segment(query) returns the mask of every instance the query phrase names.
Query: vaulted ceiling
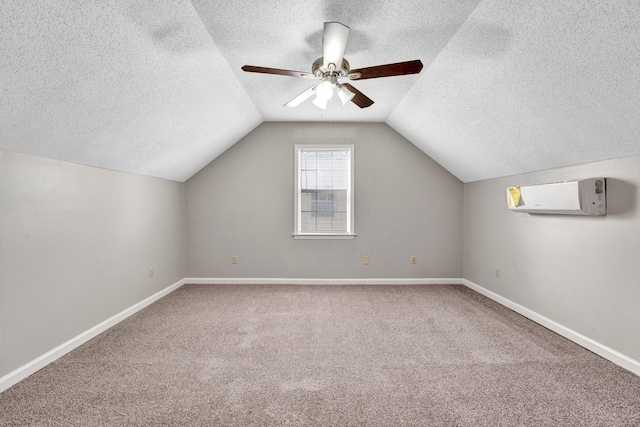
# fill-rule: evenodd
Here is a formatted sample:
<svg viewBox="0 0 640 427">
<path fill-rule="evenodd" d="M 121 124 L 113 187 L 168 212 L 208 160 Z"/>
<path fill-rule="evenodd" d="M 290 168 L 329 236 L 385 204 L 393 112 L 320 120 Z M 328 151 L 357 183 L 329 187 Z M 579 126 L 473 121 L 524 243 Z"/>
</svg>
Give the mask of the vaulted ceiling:
<svg viewBox="0 0 640 427">
<path fill-rule="evenodd" d="M 394 0 L 274 2 L 211 0 L 175 0 L 167 3 L 150 0 L 87 0 L 76 2 L 58 0 L 0 1 L 0 149 L 23 152 L 106 168 L 184 181 L 264 121 L 316 121 L 385 122 L 464 182 L 605 159 L 640 154 L 640 3 L 636 0 Z M 353 81 L 353 85 L 376 102 L 366 110 L 334 99 L 326 111 L 307 101 L 295 109 L 282 106 L 314 83 L 306 79 L 242 72 L 243 64 L 307 71 L 322 52 L 322 30 L 324 21 L 339 21 L 351 27 L 345 55 L 353 69 L 420 58 L 425 68 L 417 75 Z"/>
</svg>

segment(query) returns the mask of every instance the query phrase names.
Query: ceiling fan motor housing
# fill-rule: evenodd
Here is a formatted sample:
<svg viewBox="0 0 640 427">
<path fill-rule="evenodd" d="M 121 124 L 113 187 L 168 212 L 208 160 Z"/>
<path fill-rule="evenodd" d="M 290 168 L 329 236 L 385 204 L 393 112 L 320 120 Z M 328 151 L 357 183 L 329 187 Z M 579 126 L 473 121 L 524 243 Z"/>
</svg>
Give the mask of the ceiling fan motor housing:
<svg viewBox="0 0 640 427">
<path fill-rule="evenodd" d="M 349 63 L 344 57 L 342 61 L 342 66 L 338 69 L 332 70 L 328 69 L 323 66 L 323 56 L 315 60 L 312 66 L 312 73 L 319 78 L 325 79 L 330 76 L 334 76 L 336 79 L 342 77 L 347 77 L 349 73 L 350 67 Z"/>
</svg>

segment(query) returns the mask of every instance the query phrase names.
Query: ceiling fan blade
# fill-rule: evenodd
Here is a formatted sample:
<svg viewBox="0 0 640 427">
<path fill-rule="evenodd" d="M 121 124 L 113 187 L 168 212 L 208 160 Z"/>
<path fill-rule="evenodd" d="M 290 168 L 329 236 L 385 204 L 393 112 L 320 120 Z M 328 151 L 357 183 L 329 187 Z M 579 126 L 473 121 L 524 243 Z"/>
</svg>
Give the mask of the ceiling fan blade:
<svg viewBox="0 0 640 427">
<path fill-rule="evenodd" d="M 305 72 L 288 70 L 279 69 L 264 67 L 246 65 L 242 67 L 242 71 L 249 72 L 269 74 L 290 76 L 294 77 L 313 78 L 317 78 L 314 74 Z"/>
<path fill-rule="evenodd" d="M 294 98 L 285 104 L 284 105 L 284 106 L 289 107 L 296 107 L 313 95 L 315 92 L 316 86 L 312 86 L 303 92 L 298 95 Z"/>
<path fill-rule="evenodd" d="M 416 74 L 422 70 L 423 66 L 422 62 L 419 60 L 413 60 L 411 61 L 402 62 L 357 69 L 350 70 L 348 77 L 352 80 L 358 80 L 383 77 Z M 360 77 L 357 76 L 359 73 Z"/>
<path fill-rule="evenodd" d="M 344 54 L 349 33 L 349 27 L 337 22 L 324 22 L 323 49 L 323 67 L 329 71 L 329 64 L 333 63 L 336 70 L 340 70 L 342 66 L 342 62 Z"/>
<path fill-rule="evenodd" d="M 350 100 L 361 108 L 366 108 L 372 105 L 374 102 L 366 96 L 361 92 L 351 85 L 347 83 L 341 84 L 349 89 L 348 90 L 354 93 L 356 95 Z"/>
</svg>

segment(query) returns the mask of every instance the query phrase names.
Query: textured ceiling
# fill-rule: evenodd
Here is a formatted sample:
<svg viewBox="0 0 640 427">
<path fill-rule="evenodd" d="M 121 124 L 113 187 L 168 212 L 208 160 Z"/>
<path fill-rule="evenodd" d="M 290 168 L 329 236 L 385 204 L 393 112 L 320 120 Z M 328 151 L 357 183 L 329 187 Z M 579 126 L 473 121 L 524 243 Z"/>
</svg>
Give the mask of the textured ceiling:
<svg viewBox="0 0 640 427">
<path fill-rule="evenodd" d="M 402 76 L 349 82 L 375 102 L 371 107 L 361 109 L 351 102 L 344 107 L 336 96 L 327 110 L 319 109 L 309 100 L 296 108 L 282 108 L 284 104 L 317 82 L 313 80 L 242 72 L 243 64 L 310 72 L 313 62 L 322 55 L 323 22 L 328 21 L 339 21 L 350 27 L 345 56 L 353 69 L 409 60 L 420 59 L 426 67 L 433 61 L 468 17 L 479 1 L 451 1 L 431 0 L 395 1 L 381 0 L 270 2 L 192 0 L 193 4 L 216 44 L 256 106 L 265 121 L 384 121 L 417 81 L 421 75 Z"/>
<path fill-rule="evenodd" d="M 640 3 L 636 0 L 539 0 L 325 1 L 275 2 L 204 0 L 160 2 L 151 0 L 18 1 L 0 0 L 0 149 L 18 151 L 102 167 L 184 181 L 263 121 L 384 121 L 465 182 L 640 153 Z M 420 58 L 425 67 L 419 75 L 355 81 L 351 83 L 376 102 L 365 110 L 350 103 L 343 107 L 336 99 L 328 110 L 320 110 L 308 101 L 294 109 L 281 106 L 314 83 L 310 80 L 241 72 L 242 64 L 307 71 L 322 52 L 322 27 L 324 21 L 339 21 L 352 27 L 345 54 L 353 69 Z"/>
<path fill-rule="evenodd" d="M 262 122 L 261 116 L 187 0 L 175 0 L 171 2 L 111 0 L 81 1 L 0 1 L 0 94 L 0 148 L 50 157 L 107 168 L 184 181 Z"/>
<path fill-rule="evenodd" d="M 510 1 L 484 0 L 477 8 L 440 54 L 422 74 L 421 78 L 387 120 L 388 124 L 465 182 L 606 159 L 640 154 L 640 2 L 636 0 L 584 0 L 578 1 L 564 0 Z"/>
</svg>

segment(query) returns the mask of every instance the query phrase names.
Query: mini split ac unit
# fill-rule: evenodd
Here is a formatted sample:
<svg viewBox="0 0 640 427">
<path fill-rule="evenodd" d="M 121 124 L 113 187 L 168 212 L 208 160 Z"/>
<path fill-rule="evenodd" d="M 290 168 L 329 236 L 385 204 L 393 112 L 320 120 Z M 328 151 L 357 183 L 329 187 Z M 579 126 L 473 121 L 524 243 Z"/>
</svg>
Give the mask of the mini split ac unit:
<svg viewBox="0 0 640 427">
<path fill-rule="evenodd" d="M 606 215 L 607 210 L 606 201 L 606 178 L 593 178 L 588 179 L 562 182 L 511 187 L 507 189 L 508 208 L 516 212 L 550 214 L 577 215 Z"/>
</svg>

